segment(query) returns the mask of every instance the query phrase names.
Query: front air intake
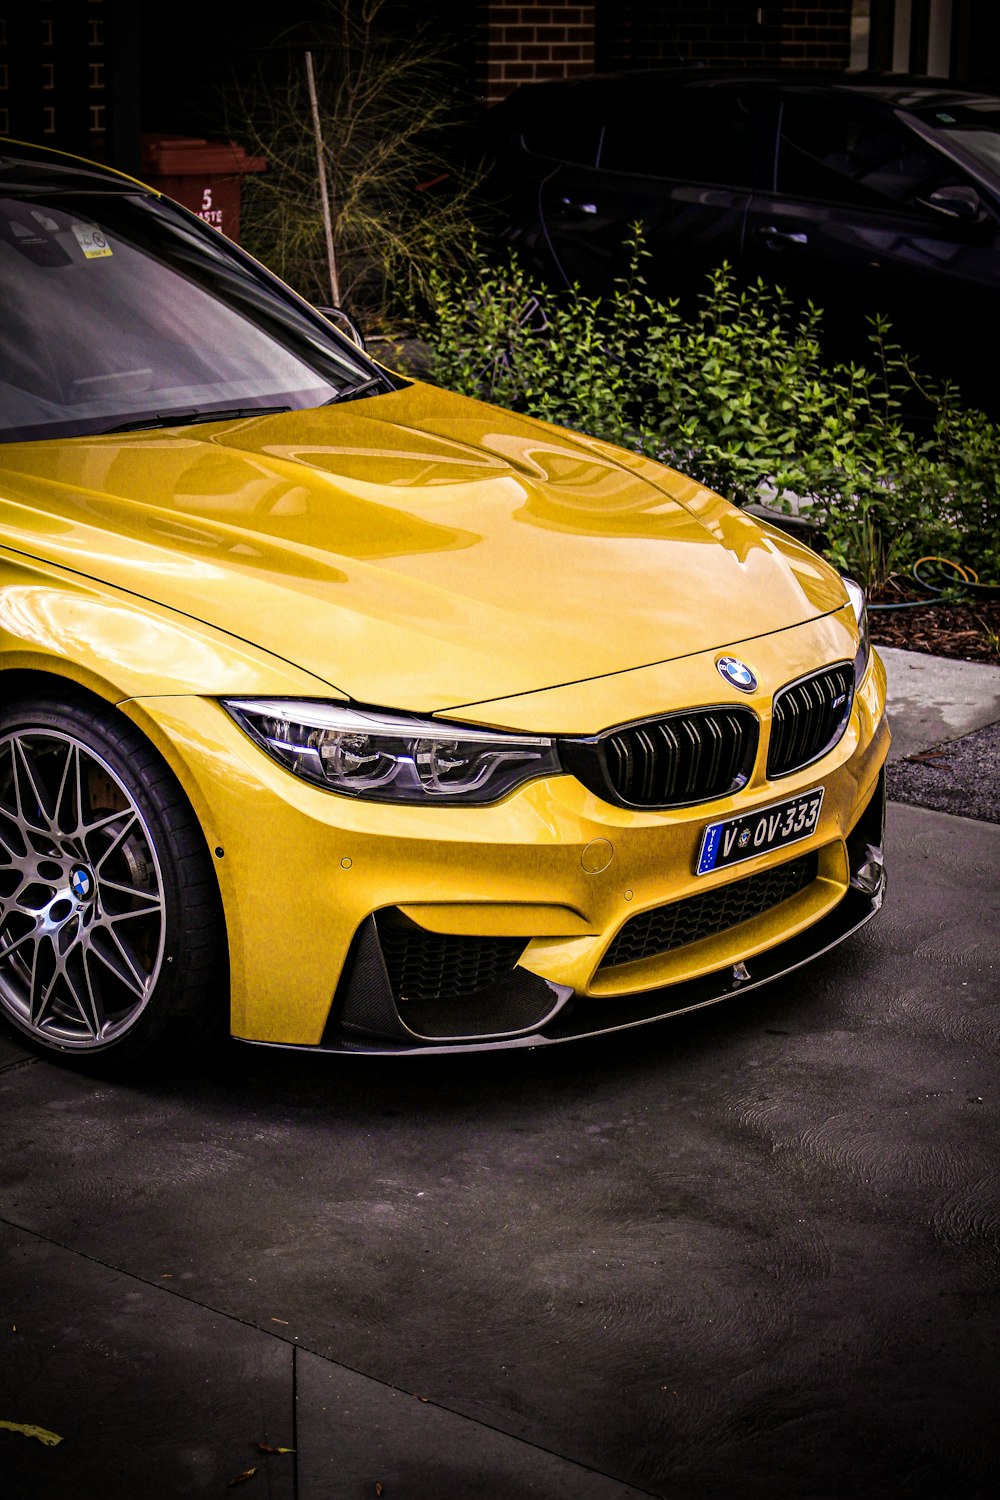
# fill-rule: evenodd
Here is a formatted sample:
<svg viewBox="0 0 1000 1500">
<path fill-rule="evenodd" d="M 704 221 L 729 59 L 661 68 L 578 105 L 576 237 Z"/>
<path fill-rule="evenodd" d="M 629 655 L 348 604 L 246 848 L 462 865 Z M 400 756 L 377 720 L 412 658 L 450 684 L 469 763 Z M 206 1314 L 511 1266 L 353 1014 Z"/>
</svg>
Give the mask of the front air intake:
<svg viewBox="0 0 1000 1500">
<path fill-rule="evenodd" d="M 514 978 L 517 962 L 526 944 L 526 939 L 492 938 L 437 934 L 424 930 L 392 909 L 376 914 L 376 924 L 389 980 L 396 1003 L 436 1000 L 457 995 L 470 995 Z"/>
<path fill-rule="evenodd" d="M 365 1038 L 404 1049 L 422 1043 L 446 1043 L 507 1038 L 526 1034 L 556 1014 L 571 999 L 571 989 L 548 981 L 517 965 L 528 939 L 429 932 L 392 907 L 366 917 L 355 934 L 327 1025 L 328 1042 L 343 1034 L 353 1046 L 365 1047 Z"/>
<path fill-rule="evenodd" d="M 813 852 L 770 869 L 630 918 L 615 937 L 600 966 L 604 969 L 665 954 L 691 943 L 720 934 L 753 918 L 763 915 L 802 891 L 817 878 L 818 856 Z"/>
</svg>

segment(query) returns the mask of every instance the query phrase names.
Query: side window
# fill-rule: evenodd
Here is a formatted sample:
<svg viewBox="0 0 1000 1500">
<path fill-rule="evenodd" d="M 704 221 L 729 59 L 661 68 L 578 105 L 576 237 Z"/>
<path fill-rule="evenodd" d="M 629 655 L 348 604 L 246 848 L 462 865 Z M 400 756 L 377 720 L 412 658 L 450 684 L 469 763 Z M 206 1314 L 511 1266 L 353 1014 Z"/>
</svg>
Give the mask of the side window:
<svg viewBox="0 0 1000 1500">
<path fill-rule="evenodd" d="M 600 122 L 593 115 L 587 120 L 574 119 L 570 115 L 553 115 L 547 118 L 530 120 L 521 132 L 525 149 L 531 153 L 579 165 L 594 166 L 598 154 L 602 133 Z"/>
<path fill-rule="evenodd" d="M 846 108 L 840 101 L 791 96 L 783 102 L 778 161 L 778 191 L 789 195 L 855 205 L 887 207 L 894 203 L 916 208 L 935 188 L 963 181 L 954 166 L 893 120 Z"/>
<path fill-rule="evenodd" d="M 514 112 L 513 118 L 520 123 L 520 135 L 525 150 L 534 155 L 574 164 L 593 167 L 597 158 L 603 133 L 603 121 L 609 111 L 607 91 L 600 81 L 584 79 L 552 84 L 524 85 L 510 99 L 498 107 L 501 114 L 506 109 Z"/>
<path fill-rule="evenodd" d="M 703 89 L 683 89 L 652 96 L 639 96 L 616 114 L 607 127 L 598 165 L 610 171 L 691 182 L 735 186 L 752 185 L 749 115 L 745 102 L 730 91 Z"/>
</svg>

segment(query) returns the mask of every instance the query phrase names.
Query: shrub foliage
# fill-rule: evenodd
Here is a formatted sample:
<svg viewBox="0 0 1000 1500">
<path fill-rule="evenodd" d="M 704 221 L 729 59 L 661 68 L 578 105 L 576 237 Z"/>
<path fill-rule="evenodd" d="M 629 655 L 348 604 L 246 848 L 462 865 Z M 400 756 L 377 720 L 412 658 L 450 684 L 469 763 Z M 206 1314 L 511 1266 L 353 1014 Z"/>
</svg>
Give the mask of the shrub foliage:
<svg viewBox="0 0 1000 1500">
<path fill-rule="evenodd" d="M 644 250 L 637 232 L 630 273 L 607 299 L 542 290 L 514 260 L 498 267 L 476 252 L 467 271 L 430 274 L 425 336 L 431 349 L 431 378 L 443 385 L 643 452 L 697 478 L 737 503 L 759 499 L 780 510 L 799 510 L 818 526 L 829 558 L 871 588 L 925 554 L 959 558 L 987 579 L 1000 582 L 1000 428 L 980 412 L 963 407 L 956 387 L 925 382 L 882 320 L 872 319 L 870 359 L 863 364 L 833 363 L 822 354 L 822 310 L 795 311 L 784 293 L 761 284 L 741 289 L 726 266 L 712 272 L 693 312 L 649 295 L 641 273 Z"/>
</svg>

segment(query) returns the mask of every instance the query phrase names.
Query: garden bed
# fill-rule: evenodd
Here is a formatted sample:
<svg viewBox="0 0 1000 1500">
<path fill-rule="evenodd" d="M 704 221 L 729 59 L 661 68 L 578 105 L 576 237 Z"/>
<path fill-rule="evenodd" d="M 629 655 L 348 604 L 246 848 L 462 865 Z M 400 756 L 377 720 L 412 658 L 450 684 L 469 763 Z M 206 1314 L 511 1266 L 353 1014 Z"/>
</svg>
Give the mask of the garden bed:
<svg viewBox="0 0 1000 1500">
<path fill-rule="evenodd" d="M 870 613 L 872 639 L 878 645 L 923 652 L 943 657 L 1000 664 L 1000 600 L 989 599 L 970 603 L 941 603 L 933 600 L 922 607 L 887 610 L 873 609 Z M 919 599 L 919 595 L 884 591 L 876 602 L 900 602 Z"/>
</svg>

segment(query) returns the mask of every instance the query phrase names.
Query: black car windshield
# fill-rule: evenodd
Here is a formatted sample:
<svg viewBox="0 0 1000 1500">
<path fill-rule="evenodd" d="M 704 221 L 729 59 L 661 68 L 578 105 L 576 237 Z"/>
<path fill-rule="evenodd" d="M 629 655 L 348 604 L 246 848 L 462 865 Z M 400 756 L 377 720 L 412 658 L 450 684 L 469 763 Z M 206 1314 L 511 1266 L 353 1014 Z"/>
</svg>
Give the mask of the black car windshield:
<svg viewBox="0 0 1000 1500">
<path fill-rule="evenodd" d="M 357 350 L 218 235 L 165 203 L 135 193 L 54 193 L 44 196 L 27 193 L 0 197 L 0 442 L 84 435 L 106 431 L 205 419 L 210 412 L 252 415 L 255 410 L 320 406 L 364 386 L 368 393 L 391 388 L 391 383 Z"/>
<path fill-rule="evenodd" d="M 959 147 L 995 177 L 1000 178 L 1000 99 L 978 101 L 915 111 L 916 115 L 952 143 Z"/>
</svg>

